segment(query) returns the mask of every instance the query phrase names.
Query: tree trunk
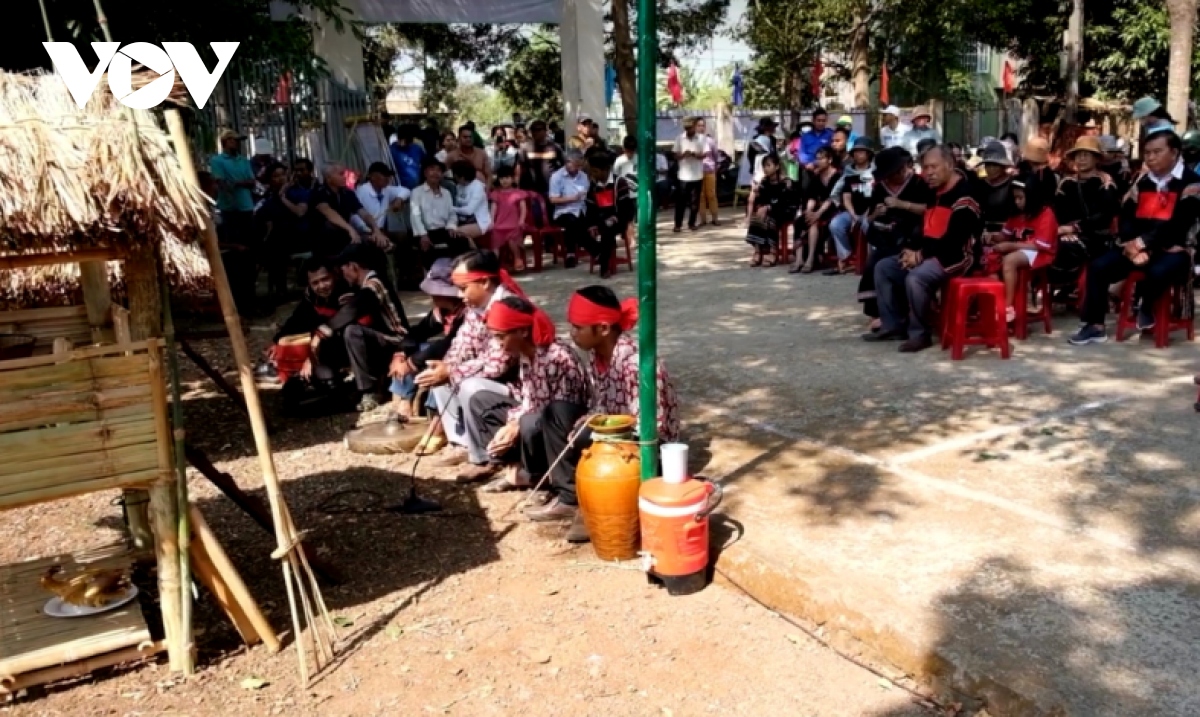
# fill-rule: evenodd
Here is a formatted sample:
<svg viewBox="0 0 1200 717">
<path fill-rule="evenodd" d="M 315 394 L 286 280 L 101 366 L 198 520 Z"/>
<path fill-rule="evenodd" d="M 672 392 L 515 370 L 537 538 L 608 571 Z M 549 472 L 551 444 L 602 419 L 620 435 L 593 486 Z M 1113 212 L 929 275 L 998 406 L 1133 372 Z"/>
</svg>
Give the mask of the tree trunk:
<svg viewBox="0 0 1200 717">
<path fill-rule="evenodd" d="M 868 54 L 869 50 L 869 39 L 866 14 L 868 8 L 862 7 L 853 19 L 854 29 L 851 41 L 851 76 L 854 95 L 854 108 L 866 108 L 869 104 L 869 78 L 870 74 Z"/>
<path fill-rule="evenodd" d="M 1067 65 L 1067 77 L 1065 99 L 1065 119 L 1068 126 L 1073 126 L 1077 124 L 1078 107 L 1080 88 L 1080 76 L 1082 64 L 1083 26 L 1083 0 L 1072 0 L 1072 13 L 1069 20 L 1066 45 Z"/>
<path fill-rule="evenodd" d="M 1170 59 L 1168 79 L 1167 108 L 1170 115 L 1178 122 L 1177 129 L 1183 131 L 1188 125 L 1188 111 L 1194 26 L 1197 16 L 1197 0 L 1166 0 L 1170 21 Z"/>
<path fill-rule="evenodd" d="M 612 12 L 617 82 L 621 98 L 626 134 L 637 136 L 637 70 L 633 39 L 631 33 L 629 5 L 630 0 L 612 0 Z M 656 81 L 651 77 L 650 82 Z"/>
</svg>

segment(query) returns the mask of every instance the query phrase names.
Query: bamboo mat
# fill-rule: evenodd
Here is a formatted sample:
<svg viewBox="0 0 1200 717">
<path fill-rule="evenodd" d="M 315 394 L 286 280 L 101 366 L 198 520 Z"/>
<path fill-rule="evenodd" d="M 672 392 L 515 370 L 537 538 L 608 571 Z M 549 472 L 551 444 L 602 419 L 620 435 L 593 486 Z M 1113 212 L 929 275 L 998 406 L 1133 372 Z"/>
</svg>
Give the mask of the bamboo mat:
<svg viewBox="0 0 1200 717">
<path fill-rule="evenodd" d="M 88 658 L 151 641 L 151 636 L 137 599 L 114 611 L 93 616 L 74 618 L 53 618 L 44 614 L 43 606 L 53 596 L 39 585 L 40 576 L 53 565 L 62 565 L 69 574 L 79 566 L 93 568 L 130 567 L 135 556 L 122 543 L 71 554 L 0 566 L 0 680 L 32 671 Z"/>
</svg>

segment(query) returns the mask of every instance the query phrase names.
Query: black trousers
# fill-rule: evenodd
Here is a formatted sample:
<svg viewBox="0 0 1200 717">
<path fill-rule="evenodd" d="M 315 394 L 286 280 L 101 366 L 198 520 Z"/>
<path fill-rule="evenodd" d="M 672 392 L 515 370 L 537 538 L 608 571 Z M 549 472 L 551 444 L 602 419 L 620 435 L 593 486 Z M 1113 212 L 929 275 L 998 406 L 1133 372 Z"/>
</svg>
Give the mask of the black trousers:
<svg viewBox="0 0 1200 717">
<path fill-rule="evenodd" d="M 421 257 L 421 262 L 427 271 L 437 259 L 444 258 L 454 259 L 471 250 L 472 246 L 471 241 L 464 237 L 450 235 L 446 229 L 433 229 L 428 232 L 428 238 L 433 245 L 429 250 L 421 249 L 418 242 L 417 247 Z"/>
<path fill-rule="evenodd" d="M 562 214 L 554 218 L 553 223 L 563 229 L 564 255 L 574 255 L 581 244 L 587 249 L 590 238 L 585 224 L 582 218 L 573 214 Z"/>
<path fill-rule="evenodd" d="M 1136 266 L 1125 256 L 1120 248 L 1114 248 L 1088 264 L 1083 321 L 1093 325 L 1103 325 L 1109 308 L 1109 286 L 1125 279 L 1134 271 L 1142 271 L 1147 278 L 1137 284 L 1143 307 L 1149 309 L 1160 296 L 1173 285 L 1185 283 L 1190 265 L 1190 258 L 1186 252 L 1157 252 L 1152 254 L 1149 263 L 1140 267 Z"/>
<path fill-rule="evenodd" d="M 607 276 L 611 260 L 616 249 L 618 237 L 621 237 L 622 230 L 618 227 L 600 226 L 598 237 L 593 237 L 589 231 L 584 233 L 581 245 L 588 253 L 595 258 L 603 276 Z"/>
<path fill-rule="evenodd" d="M 675 204 L 675 229 L 681 229 L 686 209 L 688 215 L 688 227 L 693 229 L 696 225 L 702 184 L 702 180 L 678 183 Z"/>
<path fill-rule="evenodd" d="M 359 391 L 364 393 L 376 391 L 386 376 L 391 359 L 400 346 L 395 337 L 357 324 L 352 324 L 343 329 L 343 339 L 350 366 L 354 374 L 356 385 Z"/>
<path fill-rule="evenodd" d="M 570 434 L 576 422 L 588 412 L 586 406 L 555 400 L 540 412 L 525 415 L 519 420 L 520 436 L 517 443 L 499 462 L 520 461 L 535 483 L 545 475 L 551 464 L 566 448 Z M 473 427 L 468 421 L 468 429 L 479 445 L 486 445 L 507 422 L 508 411 L 515 405 L 510 397 L 493 392 L 481 391 L 473 395 L 467 408 L 481 418 Z M 577 505 L 575 486 L 575 470 L 583 449 L 590 444 L 590 431 L 585 429 L 584 433 L 551 474 L 550 481 L 561 501 L 568 505 Z"/>
</svg>

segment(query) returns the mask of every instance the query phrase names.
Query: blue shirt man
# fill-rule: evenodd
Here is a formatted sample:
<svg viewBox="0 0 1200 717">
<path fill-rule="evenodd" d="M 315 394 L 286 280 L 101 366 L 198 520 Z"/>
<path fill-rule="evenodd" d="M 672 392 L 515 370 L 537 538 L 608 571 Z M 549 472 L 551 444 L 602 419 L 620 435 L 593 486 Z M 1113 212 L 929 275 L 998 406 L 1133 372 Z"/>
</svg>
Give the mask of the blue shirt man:
<svg viewBox="0 0 1200 717">
<path fill-rule="evenodd" d="M 821 147 L 829 146 L 833 137 L 833 129 L 828 127 L 828 115 L 824 109 L 818 108 L 813 114 L 811 131 L 801 135 L 799 146 L 798 160 L 801 165 L 806 167 L 815 161 L 816 153 Z"/>
<path fill-rule="evenodd" d="M 210 171 L 218 183 L 217 206 L 223 216 L 240 212 L 249 213 L 254 210 L 253 190 L 256 184 L 254 173 L 249 159 L 242 155 L 240 151 L 241 137 L 232 130 L 226 130 L 220 135 L 222 149 L 222 153 L 213 157 L 210 163 Z"/>
<path fill-rule="evenodd" d="M 402 129 L 390 146 L 390 150 L 399 183 L 403 187 L 410 190 L 416 187 L 423 181 L 421 167 L 425 157 L 425 151 L 421 146 L 414 142 L 410 132 L 406 133 Z"/>
</svg>

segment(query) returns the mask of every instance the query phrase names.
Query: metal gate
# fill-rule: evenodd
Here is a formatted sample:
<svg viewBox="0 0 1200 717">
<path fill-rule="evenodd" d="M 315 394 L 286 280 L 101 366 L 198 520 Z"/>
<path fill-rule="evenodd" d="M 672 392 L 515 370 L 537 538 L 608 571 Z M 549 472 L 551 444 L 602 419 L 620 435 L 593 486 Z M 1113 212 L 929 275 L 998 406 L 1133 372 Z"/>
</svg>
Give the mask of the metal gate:
<svg viewBox="0 0 1200 717">
<path fill-rule="evenodd" d="M 274 157 L 289 164 L 299 157 L 306 157 L 319 162 L 348 157 L 349 119 L 368 114 L 368 92 L 352 90 L 331 79 L 309 70 L 284 68 L 276 63 L 268 62 L 235 63 L 224 76 L 206 107 L 197 113 L 199 125 L 194 133 L 197 145 L 194 150 L 206 160 L 218 151 L 217 134 L 228 127 L 249 137 L 262 138 L 270 141 Z M 313 138 L 323 140 L 323 148 L 314 146 Z"/>
</svg>

